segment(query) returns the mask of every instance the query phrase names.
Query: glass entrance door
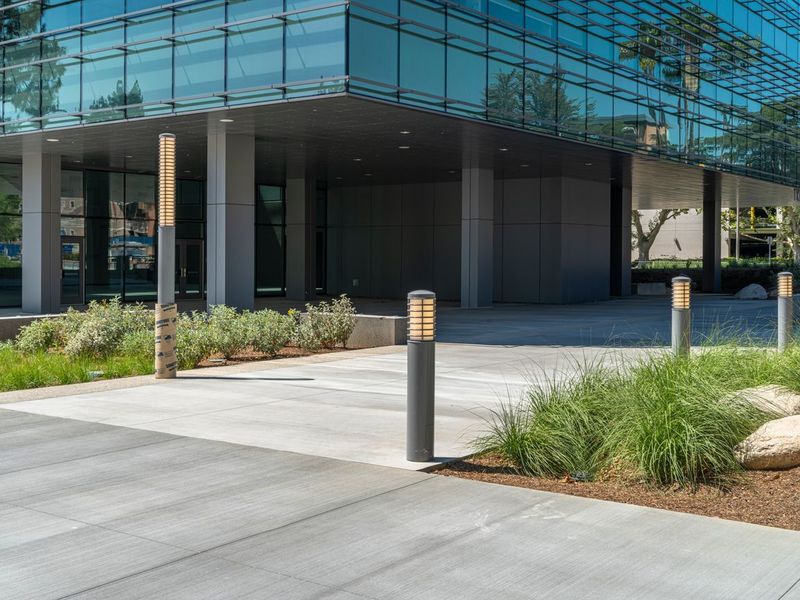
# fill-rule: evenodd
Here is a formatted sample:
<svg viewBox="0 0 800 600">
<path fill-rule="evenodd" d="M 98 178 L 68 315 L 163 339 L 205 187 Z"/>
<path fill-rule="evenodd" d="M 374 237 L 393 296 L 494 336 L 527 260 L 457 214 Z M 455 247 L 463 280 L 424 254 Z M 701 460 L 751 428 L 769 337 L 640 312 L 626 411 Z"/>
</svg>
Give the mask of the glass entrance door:
<svg viewBox="0 0 800 600">
<path fill-rule="evenodd" d="M 176 275 L 175 279 L 176 285 L 176 298 L 185 299 L 201 299 L 204 294 L 204 249 L 202 240 L 176 240 Z"/>
<path fill-rule="evenodd" d="M 84 259 L 83 238 L 65 236 L 61 238 L 61 303 L 67 305 L 84 304 Z"/>
</svg>

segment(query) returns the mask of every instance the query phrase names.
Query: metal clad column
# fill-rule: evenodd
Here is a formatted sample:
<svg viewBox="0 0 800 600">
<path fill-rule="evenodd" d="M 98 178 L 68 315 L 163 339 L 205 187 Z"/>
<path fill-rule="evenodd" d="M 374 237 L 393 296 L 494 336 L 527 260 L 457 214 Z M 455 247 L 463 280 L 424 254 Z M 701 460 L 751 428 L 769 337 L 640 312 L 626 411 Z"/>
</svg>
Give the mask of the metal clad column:
<svg viewBox="0 0 800 600">
<path fill-rule="evenodd" d="M 413 462 L 429 462 L 433 460 L 435 402 L 435 338 L 436 316 L 436 297 L 434 293 L 426 290 L 418 290 L 408 293 L 407 381 L 407 460 Z"/>
</svg>

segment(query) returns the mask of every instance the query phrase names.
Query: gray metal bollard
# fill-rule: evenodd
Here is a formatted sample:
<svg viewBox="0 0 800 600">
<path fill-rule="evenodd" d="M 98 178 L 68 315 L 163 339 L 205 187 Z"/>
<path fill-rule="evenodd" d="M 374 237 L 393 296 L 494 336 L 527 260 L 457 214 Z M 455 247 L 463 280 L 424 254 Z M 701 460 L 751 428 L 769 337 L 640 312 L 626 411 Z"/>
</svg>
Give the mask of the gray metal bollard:
<svg viewBox="0 0 800 600">
<path fill-rule="evenodd" d="M 177 374 L 176 333 L 178 312 L 175 297 L 175 151 L 176 139 L 174 134 L 164 133 L 159 136 L 159 172 L 158 273 L 157 301 L 155 308 L 155 379 L 175 378 Z"/>
<path fill-rule="evenodd" d="M 783 351 L 792 343 L 793 335 L 793 276 L 791 272 L 782 272 L 778 274 L 778 295 L 777 299 L 778 311 L 777 333 L 778 341 L 778 350 Z"/>
<path fill-rule="evenodd" d="M 672 352 L 678 356 L 689 356 L 691 347 L 691 308 L 690 310 L 691 281 L 690 277 L 680 276 L 672 279 Z"/>
<path fill-rule="evenodd" d="M 435 397 L 435 351 L 436 297 L 432 291 L 418 290 L 408 293 L 407 377 L 407 436 L 406 459 L 412 462 L 428 462 L 433 461 Z"/>
</svg>

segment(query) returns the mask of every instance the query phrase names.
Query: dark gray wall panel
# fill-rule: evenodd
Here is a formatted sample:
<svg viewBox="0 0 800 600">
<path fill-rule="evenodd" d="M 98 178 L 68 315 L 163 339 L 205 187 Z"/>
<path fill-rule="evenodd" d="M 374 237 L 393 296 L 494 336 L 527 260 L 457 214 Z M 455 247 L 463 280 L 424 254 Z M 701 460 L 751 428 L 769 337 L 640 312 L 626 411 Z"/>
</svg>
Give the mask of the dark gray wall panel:
<svg viewBox="0 0 800 600">
<path fill-rule="evenodd" d="M 461 226 L 457 225 L 437 226 L 434 231 L 434 255 L 433 259 L 434 265 L 434 290 L 440 299 L 457 301 L 460 297 L 461 251 Z"/>
<path fill-rule="evenodd" d="M 401 284 L 401 249 L 402 229 L 398 226 L 394 227 L 376 227 L 371 230 L 371 251 L 369 256 L 370 260 L 371 285 L 370 296 L 384 298 L 401 298 L 404 294 Z"/>
<path fill-rule="evenodd" d="M 539 301 L 540 237 L 540 224 L 517 224 L 509 223 L 504 226 L 503 243 L 502 248 L 503 256 L 502 301 L 507 302 L 534 303 Z"/>
<path fill-rule="evenodd" d="M 416 289 L 430 289 L 434 287 L 433 274 L 433 266 L 434 230 L 433 226 L 421 227 L 420 226 L 403 227 L 402 238 L 402 290 L 410 291 Z"/>
</svg>

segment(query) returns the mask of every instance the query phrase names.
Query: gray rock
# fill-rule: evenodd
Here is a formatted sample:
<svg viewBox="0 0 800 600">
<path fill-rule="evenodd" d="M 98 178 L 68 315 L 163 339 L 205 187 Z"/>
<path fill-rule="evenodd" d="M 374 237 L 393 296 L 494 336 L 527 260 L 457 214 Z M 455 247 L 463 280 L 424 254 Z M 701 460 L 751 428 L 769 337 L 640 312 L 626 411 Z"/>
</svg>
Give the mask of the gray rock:
<svg viewBox="0 0 800 600">
<path fill-rule="evenodd" d="M 796 415 L 767 422 L 733 449 L 737 459 L 746 469 L 756 470 L 792 468 L 800 465 L 800 416 Z"/>
<path fill-rule="evenodd" d="M 735 395 L 762 410 L 782 416 L 800 415 L 800 395 L 784 387 L 775 385 L 766 385 L 758 387 L 743 389 Z"/>
<path fill-rule="evenodd" d="M 746 286 L 736 293 L 734 297 L 741 300 L 765 300 L 769 297 L 764 287 L 759 284 L 751 284 Z"/>
</svg>

